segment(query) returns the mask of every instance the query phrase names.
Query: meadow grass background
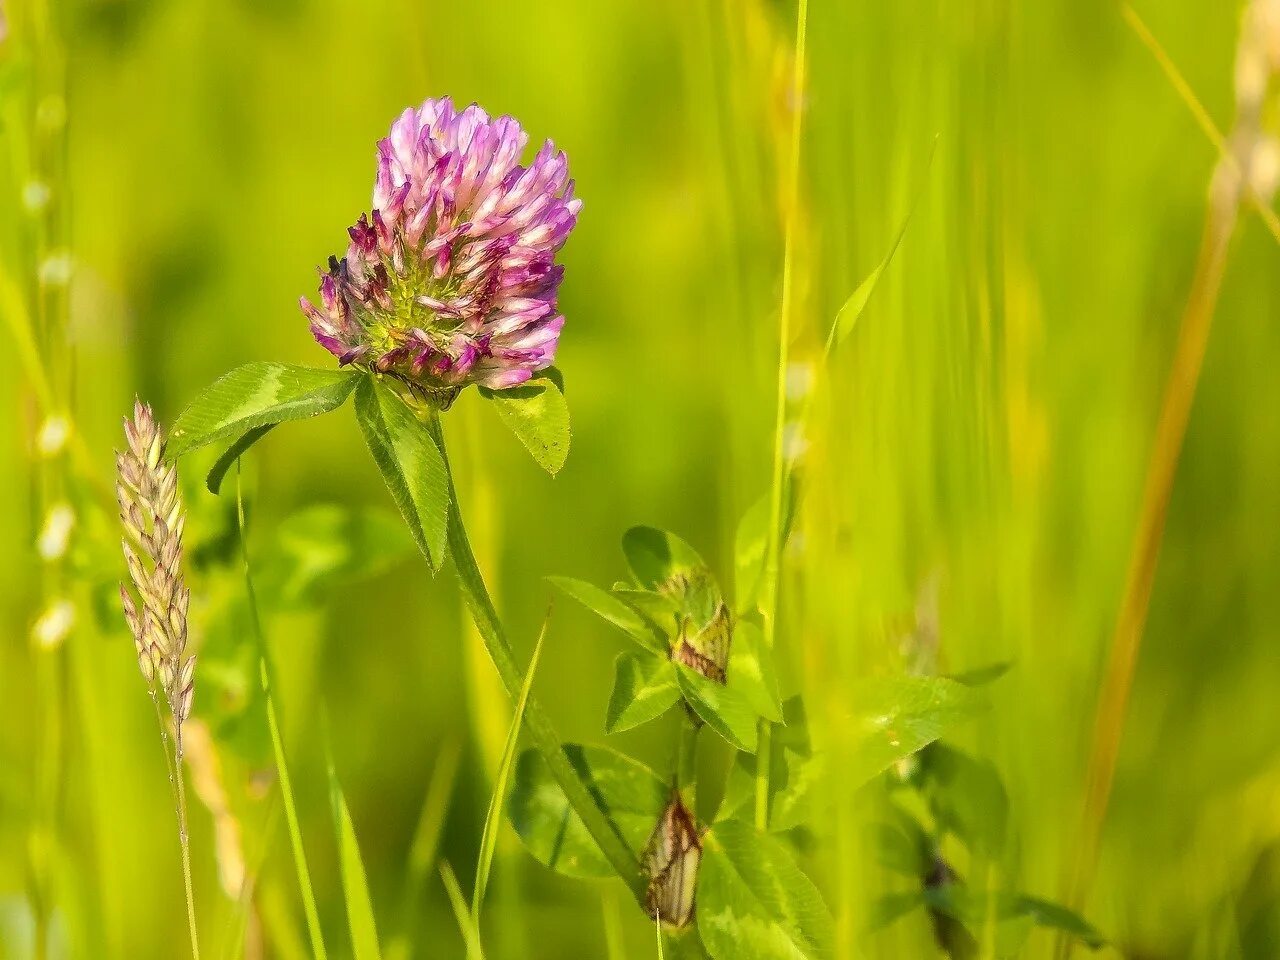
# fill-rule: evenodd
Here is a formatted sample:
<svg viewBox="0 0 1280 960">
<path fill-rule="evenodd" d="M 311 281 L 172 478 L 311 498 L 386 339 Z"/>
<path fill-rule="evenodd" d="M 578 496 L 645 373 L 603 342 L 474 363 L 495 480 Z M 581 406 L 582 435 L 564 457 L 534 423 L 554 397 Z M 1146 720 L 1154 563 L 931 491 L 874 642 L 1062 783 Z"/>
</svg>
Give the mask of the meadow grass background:
<svg viewBox="0 0 1280 960">
<path fill-rule="evenodd" d="M 200 387 L 231 366 L 256 359 L 325 364 L 295 304 L 370 197 L 375 142 L 404 107 L 441 94 L 519 117 L 535 142 L 550 136 L 568 152 L 585 211 L 564 253 L 562 368 L 573 413 L 574 445 L 566 470 L 552 481 L 470 395 L 448 417 L 465 513 L 521 656 L 532 648 L 554 572 L 609 583 L 625 574 L 617 539 L 630 524 L 652 523 L 681 533 L 730 579 L 736 520 L 768 488 L 783 229 L 781 170 L 793 109 L 805 110 L 796 246 L 795 358 L 812 358 L 842 302 L 882 256 L 914 197 L 919 203 L 903 244 L 853 335 L 817 387 L 817 418 L 799 463 L 806 497 L 787 561 L 779 661 L 787 692 L 804 690 L 817 717 L 838 712 L 856 678 L 892 670 L 922 590 L 937 582 L 942 664 L 956 670 L 1012 659 L 988 712 L 957 740 L 998 765 L 1009 791 L 1017 840 L 1006 867 L 1024 890 L 1056 897 L 1076 848 L 1092 711 L 1123 582 L 1159 400 L 1196 255 L 1215 150 L 1110 0 L 810 3 L 808 89 L 790 90 L 794 8 L 766 0 L 312 3 L 295 0 L 9 0 L 0 155 L 0 271 L 29 304 L 38 302 L 39 220 L 25 209 L 36 102 L 58 83 L 55 58 L 32 46 L 32 24 L 47 14 L 66 51 L 65 171 L 47 166 L 74 272 L 68 293 L 75 421 L 100 484 L 112 483 L 112 449 L 135 392 L 169 422 Z M 1255 216 L 1244 216 L 1234 244 L 1176 485 L 1088 916 L 1130 957 L 1273 957 L 1280 953 L 1280 404 L 1277 245 Z M 63 957 L 181 957 L 186 951 L 178 851 L 155 722 L 109 588 L 123 573 L 110 522 L 92 520 L 91 494 L 76 494 L 75 576 L 49 575 L 32 549 L 44 519 L 30 451 L 40 419 L 16 352 L 0 383 L 0 618 L 0 958 L 27 957 L 35 823 L 52 823 L 49 859 Z M 462 956 L 463 947 L 433 865 L 406 912 L 406 858 L 434 766 L 462 746 L 440 849 L 468 884 L 508 708 L 461 613 L 456 584 L 409 556 L 369 577 L 337 581 L 267 616 L 296 794 L 330 955 L 348 952 L 324 769 L 323 718 L 360 839 L 384 942 L 414 914 L 419 957 Z M 254 698 L 236 651 L 238 581 L 228 499 L 203 493 L 194 461 L 187 472 L 198 610 L 193 638 L 224 671 L 202 685 L 195 712 L 211 723 L 227 801 L 257 883 L 253 938 L 274 958 L 307 956 L 300 909 L 261 725 L 221 721 Z M 653 955 L 652 930 L 621 891 L 559 879 L 503 837 L 485 936 L 488 957 L 603 957 L 611 901 L 629 957 Z M 291 514 L 319 503 L 384 509 L 389 503 L 349 411 L 274 432 L 248 459 L 244 481 L 254 556 L 270 557 Z M 840 957 L 928 956 L 933 948 L 922 916 L 867 937 L 860 926 L 871 897 L 902 884 L 873 866 L 837 762 L 824 786 L 837 808 L 806 862 L 838 916 Z M 535 687 L 566 738 L 599 742 L 618 641 L 582 611 L 558 606 Z M 1230 127 L 1238 4 L 1171 0 L 1137 6 L 1221 127 Z M 193 800 L 196 896 L 207 953 L 216 957 L 235 906 L 220 886 L 210 809 Z M 33 649 L 30 626 L 56 591 L 77 599 L 78 625 L 56 652 Z M 665 726 L 611 739 L 662 769 L 671 733 Z M 1025 955 L 1050 956 L 1051 937 L 1035 933 Z"/>
</svg>

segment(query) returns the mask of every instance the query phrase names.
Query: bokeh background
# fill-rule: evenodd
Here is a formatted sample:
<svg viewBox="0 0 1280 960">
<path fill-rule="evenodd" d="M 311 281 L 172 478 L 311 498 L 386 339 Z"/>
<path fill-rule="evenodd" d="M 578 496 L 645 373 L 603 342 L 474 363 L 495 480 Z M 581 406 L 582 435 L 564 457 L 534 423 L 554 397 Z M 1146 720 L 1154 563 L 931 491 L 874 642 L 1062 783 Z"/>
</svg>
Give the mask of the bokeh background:
<svg viewBox="0 0 1280 960">
<path fill-rule="evenodd" d="M 110 514 L 101 513 L 122 417 L 137 393 L 170 422 L 198 389 L 233 365 L 258 359 L 325 364 L 295 304 L 370 197 L 375 143 L 403 107 L 440 94 L 510 114 L 567 150 L 585 210 L 566 251 L 560 357 L 573 414 L 573 453 L 559 478 L 547 478 L 475 397 L 462 397 L 448 420 L 466 515 L 521 656 L 528 656 L 548 599 L 547 573 L 611 582 L 625 574 L 617 540 L 635 522 L 677 530 L 730 579 L 735 523 L 769 485 L 782 250 L 785 146 L 794 110 L 805 111 L 795 261 L 794 357 L 813 358 L 838 307 L 883 255 L 911 202 L 919 202 L 902 246 L 846 347 L 812 381 L 819 417 L 795 447 L 806 495 L 786 567 L 787 616 L 778 651 L 785 689 L 837 706 L 857 678 L 896 668 L 903 634 L 936 585 L 941 660 L 950 670 L 1012 660 L 987 712 L 957 742 L 995 763 L 1007 783 L 1017 844 L 1004 867 L 1024 890 L 1057 897 L 1077 846 L 1092 717 L 1137 518 L 1159 402 L 1195 264 L 1216 150 L 1114 2 L 811 2 L 807 87 L 791 87 L 795 9 L 779 0 L 386 2 L 275 0 L 5 0 L 0 12 L 0 301 L 9 361 L 0 386 L 0 884 L 0 958 L 31 957 L 33 903 L 48 902 L 55 923 L 50 955 L 113 958 L 185 956 L 178 850 L 154 722 L 111 591 L 123 573 Z M 1277 241 L 1248 213 L 1235 237 L 1175 489 L 1088 914 L 1126 957 L 1275 957 L 1280 949 L 1280 406 Z M 404 958 L 464 955 L 436 870 L 410 854 L 433 774 L 449 789 L 439 848 L 468 883 L 508 708 L 464 619 L 450 573 L 433 579 L 385 520 L 390 503 L 348 410 L 272 433 L 247 460 L 243 482 L 302 826 L 331 955 L 348 949 L 323 764 L 327 735 L 359 835 L 383 937 Z M 234 491 L 209 496 L 197 460 L 185 467 L 203 678 L 196 714 L 208 732 L 193 809 L 196 891 L 208 953 L 217 956 L 236 911 L 235 859 L 255 879 L 248 956 L 307 957 L 301 911 L 256 704 L 234 530 Z M 604 957 L 607 930 L 634 956 L 653 955 L 652 929 L 618 889 L 564 881 L 528 858 L 509 834 L 501 842 L 485 944 L 490 958 Z M 932 956 L 922 915 L 870 936 L 859 921 L 872 897 L 897 883 L 868 862 L 836 762 L 827 788 L 837 804 L 805 860 L 838 916 L 840 957 Z M 582 611 L 558 606 L 536 684 L 565 738 L 599 742 L 618 641 Z M 1231 127 L 1241 4 L 1170 0 L 1136 5 L 1219 127 Z M 42 413 L 22 326 L 55 330 L 40 362 L 54 392 L 72 396 L 72 451 L 41 457 Z M 611 739 L 659 767 L 669 761 L 670 729 L 660 726 Z M 33 547 L 61 502 L 76 516 L 67 551 L 47 561 Z M 51 649 L 33 640 L 33 623 L 67 599 L 76 622 Z M 1051 937 L 1035 933 L 1024 955 L 1050 956 Z"/>
</svg>

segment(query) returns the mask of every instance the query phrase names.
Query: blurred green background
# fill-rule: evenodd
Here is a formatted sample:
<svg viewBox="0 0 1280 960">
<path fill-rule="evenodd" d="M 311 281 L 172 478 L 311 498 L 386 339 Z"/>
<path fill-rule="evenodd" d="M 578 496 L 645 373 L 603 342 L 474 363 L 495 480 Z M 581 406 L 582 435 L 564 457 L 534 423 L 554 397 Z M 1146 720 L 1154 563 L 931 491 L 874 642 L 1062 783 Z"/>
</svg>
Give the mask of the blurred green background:
<svg viewBox="0 0 1280 960">
<path fill-rule="evenodd" d="M 921 592 L 935 581 L 942 664 L 956 670 L 1012 659 L 988 713 L 958 738 L 1005 776 L 1018 842 L 1006 868 L 1024 890 L 1056 897 L 1076 849 L 1093 706 L 1123 583 L 1159 401 L 1195 262 L 1215 149 L 1111 1 L 812 2 L 807 89 L 790 89 L 795 9 L 773 0 L 338 3 L 297 0 L 8 0 L 0 42 L 0 267 L 10 362 L 0 384 L 0 488 L 7 505 L 0 543 L 0 958 L 29 957 L 33 889 L 50 896 L 57 957 L 173 957 L 186 953 L 177 843 L 152 716 L 111 591 L 123 573 L 111 515 L 100 513 L 122 418 L 137 393 L 168 423 L 198 389 L 231 366 L 259 358 L 324 365 L 295 304 L 370 197 L 375 142 L 404 107 L 441 94 L 511 115 L 567 151 L 585 211 L 564 253 L 562 368 L 573 413 L 574 451 L 558 479 L 545 477 L 487 408 L 465 395 L 447 418 L 465 514 L 521 657 L 531 649 L 555 572 L 608 584 L 625 574 L 617 539 L 629 525 L 649 522 L 681 533 L 730 579 L 736 520 L 768 488 L 783 231 L 781 171 L 793 110 L 806 111 L 796 241 L 795 358 L 812 358 L 840 304 L 883 255 L 914 197 L 919 203 L 902 247 L 848 344 L 816 386 L 819 416 L 799 455 L 806 499 L 788 552 L 780 664 L 786 692 L 805 691 L 817 716 L 836 712 L 854 679 L 895 668 Z M 1088 914 L 1126 957 L 1267 957 L 1280 953 L 1280 404 L 1277 245 L 1256 216 L 1241 215 L 1183 454 Z M 433 770 L 462 748 L 440 849 L 468 883 L 508 709 L 464 620 L 451 574 L 434 579 L 380 522 L 390 504 L 348 410 L 272 433 L 245 465 L 252 554 L 260 563 L 296 795 L 331 955 L 348 949 L 323 766 L 325 724 L 358 832 L 385 942 L 412 930 L 415 957 L 464 955 L 433 864 L 416 892 L 406 881 L 410 846 Z M 306 957 L 300 906 L 253 695 L 230 492 L 211 497 L 187 464 L 195 642 L 204 665 L 196 715 L 212 733 L 193 816 L 197 906 L 211 957 L 236 909 L 218 869 L 238 856 L 257 879 L 248 956 Z M 485 942 L 489 957 L 604 957 L 607 920 L 616 909 L 628 957 L 653 955 L 652 929 L 618 889 L 564 881 L 503 838 Z M 805 861 L 838 916 L 840 957 L 932 956 L 923 916 L 865 935 L 860 916 L 896 880 L 869 864 L 837 762 L 827 786 L 836 807 Z M 557 606 L 536 687 L 566 738 L 598 743 L 618 642 L 580 609 Z M 1137 7 L 1221 128 L 1230 128 L 1240 4 L 1171 0 Z M 80 448 L 68 487 L 37 451 L 42 419 L 18 328 L 70 318 L 46 372 L 69 395 Z M 66 557 L 44 562 L 33 550 L 51 505 L 66 499 L 78 517 Z M 32 623 L 65 596 L 75 605 L 76 625 L 53 651 L 32 642 Z M 660 768 L 670 760 L 667 727 L 610 738 Z M 325 503 L 337 529 L 289 539 L 298 512 Z M 1050 956 L 1050 936 L 1035 934 L 1024 955 Z"/>
</svg>

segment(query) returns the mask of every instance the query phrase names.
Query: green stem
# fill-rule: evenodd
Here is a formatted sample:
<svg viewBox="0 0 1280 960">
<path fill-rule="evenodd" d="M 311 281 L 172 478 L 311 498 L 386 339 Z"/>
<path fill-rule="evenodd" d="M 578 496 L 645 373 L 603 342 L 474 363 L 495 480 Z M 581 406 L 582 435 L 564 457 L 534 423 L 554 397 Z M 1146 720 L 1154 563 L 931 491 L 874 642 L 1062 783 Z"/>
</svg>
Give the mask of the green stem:
<svg viewBox="0 0 1280 960">
<path fill-rule="evenodd" d="M 645 888 L 638 859 L 611 819 L 603 810 L 563 751 L 561 742 L 550 721 L 537 700 L 530 696 L 525 708 L 524 725 L 566 798 L 606 857 L 640 903 L 644 902 Z M 520 696 L 523 679 L 472 551 L 460 512 L 451 470 L 446 469 L 449 488 L 448 546 L 453 558 L 468 610 L 505 687 L 513 701 Z M 438 412 L 433 409 L 426 424 L 448 466 L 448 457 Z"/>
<path fill-rule="evenodd" d="M 696 765 L 697 743 L 700 726 L 691 721 L 688 717 L 682 716 L 680 720 L 680 731 L 677 743 L 676 766 L 676 785 L 688 807 L 696 812 Z"/>
<path fill-rule="evenodd" d="M 776 413 L 770 499 L 769 531 L 761 593 L 764 644 L 767 655 L 773 651 L 776 639 L 780 585 L 784 489 L 786 478 L 785 435 L 787 404 L 787 381 L 794 295 L 793 284 L 796 221 L 802 128 L 807 25 L 807 0 L 798 0 L 792 85 L 793 109 L 785 187 L 787 197 L 781 303 L 779 317 L 779 351 L 776 390 Z M 754 817 L 756 827 L 761 830 L 767 829 L 770 763 L 757 763 Z M 769 757 L 772 725 L 766 719 L 760 719 L 757 757 Z"/>
<path fill-rule="evenodd" d="M 181 857 L 189 932 L 191 943 L 193 960 L 199 960 L 199 949 L 194 901 L 189 839 L 187 809 L 182 762 L 183 758 L 182 735 L 182 726 L 180 720 L 176 725 L 174 760 L 178 821 L 181 851 Z"/>
</svg>

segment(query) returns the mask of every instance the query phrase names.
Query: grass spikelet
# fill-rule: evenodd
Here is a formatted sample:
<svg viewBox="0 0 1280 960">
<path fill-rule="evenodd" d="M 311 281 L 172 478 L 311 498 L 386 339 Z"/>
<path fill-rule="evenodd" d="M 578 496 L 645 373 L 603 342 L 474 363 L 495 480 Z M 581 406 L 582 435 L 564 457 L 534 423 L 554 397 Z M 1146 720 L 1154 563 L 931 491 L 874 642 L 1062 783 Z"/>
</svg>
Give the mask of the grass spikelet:
<svg viewBox="0 0 1280 960">
<path fill-rule="evenodd" d="M 175 794 L 192 956 L 198 959 L 199 951 L 191 873 L 185 790 L 182 766 L 184 724 L 190 715 L 194 692 L 195 655 L 186 655 L 188 613 L 190 594 L 182 573 L 184 512 L 178 491 L 176 467 L 165 459 L 165 440 L 149 406 L 136 400 L 133 419 L 124 421 L 127 449 L 117 455 L 117 499 L 124 531 L 123 550 L 135 596 L 123 583 L 120 588 L 124 616 L 132 634 L 141 671 L 159 715 L 161 699 L 168 709 L 168 721 L 173 727 L 173 760 L 169 770 Z M 160 715 L 160 731 L 168 757 L 169 737 L 166 719 Z"/>
</svg>

